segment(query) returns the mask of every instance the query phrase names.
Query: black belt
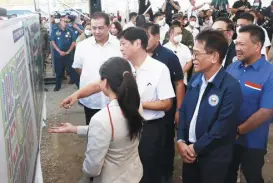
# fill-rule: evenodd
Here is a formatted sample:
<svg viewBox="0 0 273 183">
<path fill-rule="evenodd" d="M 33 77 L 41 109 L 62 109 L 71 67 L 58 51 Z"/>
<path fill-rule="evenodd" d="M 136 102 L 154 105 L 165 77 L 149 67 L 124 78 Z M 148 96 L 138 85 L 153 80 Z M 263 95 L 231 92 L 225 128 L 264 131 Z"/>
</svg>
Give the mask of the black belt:
<svg viewBox="0 0 273 183">
<path fill-rule="evenodd" d="M 146 120 L 145 119 L 144 124 L 152 124 L 157 122 L 162 121 L 163 118 L 157 118 L 159 119 L 150 120 Z"/>
</svg>

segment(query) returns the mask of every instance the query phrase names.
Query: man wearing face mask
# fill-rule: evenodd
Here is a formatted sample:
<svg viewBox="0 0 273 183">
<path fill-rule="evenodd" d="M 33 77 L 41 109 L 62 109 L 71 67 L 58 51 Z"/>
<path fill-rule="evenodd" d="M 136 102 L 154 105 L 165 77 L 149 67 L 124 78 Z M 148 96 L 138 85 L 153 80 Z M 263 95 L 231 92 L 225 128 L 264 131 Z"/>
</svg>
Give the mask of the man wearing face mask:
<svg viewBox="0 0 273 183">
<path fill-rule="evenodd" d="M 76 39 L 74 34 L 72 30 L 67 26 L 67 22 L 65 17 L 63 16 L 64 17 L 60 17 L 60 23 L 56 26 L 53 29 L 51 33 L 51 40 L 52 46 L 54 49 L 53 55 L 54 57 L 54 64 L 56 76 L 56 85 L 54 89 L 54 91 L 59 91 L 61 87 L 62 79 L 64 75 L 64 71 L 67 66 L 70 71 L 70 78 L 72 81 L 75 77 L 75 73 L 74 69 L 71 68 L 72 62 L 71 55 L 70 55 L 74 48 Z"/>
<path fill-rule="evenodd" d="M 171 25 L 172 26 L 179 26 L 181 28 L 182 32 L 182 39 L 181 43 L 187 46 L 190 50 L 194 47 L 193 46 L 194 43 L 192 34 L 187 30 L 185 28 L 185 23 L 183 17 L 183 13 L 179 12 L 181 13 L 174 14 L 173 17 L 173 21 Z M 165 38 L 163 42 L 163 44 L 166 44 L 169 40 L 169 31 L 168 31 L 165 36 Z"/>
<path fill-rule="evenodd" d="M 199 31 L 200 30 L 196 29 L 196 25 L 197 21 L 196 23 L 197 20 L 195 16 L 190 16 L 190 20 L 189 24 L 186 28 L 193 36 L 193 37 L 195 41 L 195 37 L 198 35 Z"/>
<path fill-rule="evenodd" d="M 173 51 L 177 56 L 180 62 L 184 75 L 184 84 L 187 85 L 187 74 L 191 68 L 192 66 L 192 57 L 191 52 L 187 46 L 181 43 L 183 37 L 181 28 L 177 25 L 173 25 L 170 29 L 169 34 L 170 32 L 170 41 L 163 46 Z"/>
<path fill-rule="evenodd" d="M 222 63 L 222 65 L 225 69 L 232 63 L 237 59 L 236 56 L 235 44 L 234 43 L 232 37 L 233 39 L 234 31 L 234 25 L 233 21 L 228 18 L 224 17 L 223 17 L 216 19 L 212 26 L 212 29 L 217 30 L 223 33 L 228 42 L 228 49 L 224 59 Z"/>
<path fill-rule="evenodd" d="M 163 14 L 159 12 L 157 12 L 154 16 L 154 23 L 159 25 L 160 27 L 160 43 L 162 44 L 164 40 L 166 34 L 169 30 L 169 26 L 170 25 L 166 24 L 166 20 L 164 14 Z"/>
<path fill-rule="evenodd" d="M 58 26 L 60 22 L 61 14 L 57 12 L 55 13 L 54 13 L 53 17 L 54 15 L 54 21 L 51 28 L 52 30 L 57 27 L 58 27 Z"/>
<path fill-rule="evenodd" d="M 244 26 L 248 25 L 255 24 L 255 18 L 256 20 L 258 19 L 253 16 L 256 13 L 252 14 L 247 12 L 241 14 L 237 21 L 236 27 L 236 31 L 237 35 L 239 33 L 239 29 Z M 265 56 L 267 58 L 268 58 L 268 54 L 270 46 L 271 46 L 269 38 L 266 30 L 262 27 L 261 27 L 263 30 L 265 34 L 265 41 L 261 50 L 261 54 Z"/>
<path fill-rule="evenodd" d="M 91 28 L 91 24 L 90 23 L 86 23 L 85 25 L 84 32 L 85 33 L 83 33 L 78 37 L 76 41 L 76 45 L 82 41 L 92 36 Z"/>
<path fill-rule="evenodd" d="M 174 166 L 173 168 L 174 158 L 174 139 L 173 141 L 175 135 L 174 130 L 174 122 L 178 123 L 179 116 L 178 115 L 178 108 L 181 104 L 184 98 L 185 93 L 185 89 L 183 81 L 183 73 L 181 65 L 180 65 L 178 57 L 170 50 L 162 46 L 159 41 L 160 39 L 159 26 L 156 24 L 148 23 L 144 25 L 144 28 L 148 34 L 149 39 L 147 49 L 148 54 L 153 58 L 165 64 L 169 68 L 172 84 L 177 98 L 174 98 L 172 107 L 166 114 L 164 118 L 165 126 L 165 135 L 164 139 L 165 141 L 163 151 L 163 163 L 162 161 L 163 175 L 164 183 L 169 183 L 172 179 L 173 172 Z"/>
</svg>

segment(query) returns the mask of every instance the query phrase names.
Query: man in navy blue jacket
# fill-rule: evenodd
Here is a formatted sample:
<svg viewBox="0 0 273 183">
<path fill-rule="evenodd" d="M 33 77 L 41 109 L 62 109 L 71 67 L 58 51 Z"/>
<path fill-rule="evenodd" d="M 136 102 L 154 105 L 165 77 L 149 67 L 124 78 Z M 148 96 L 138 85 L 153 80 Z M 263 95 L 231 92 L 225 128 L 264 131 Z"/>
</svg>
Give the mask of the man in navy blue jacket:
<svg viewBox="0 0 273 183">
<path fill-rule="evenodd" d="M 183 183 L 223 183 L 228 170 L 228 166 L 232 159 L 232 153 L 233 147 L 236 137 L 236 132 L 241 101 L 242 101 L 242 95 L 239 82 L 227 73 L 221 65 L 228 48 L 228 44 L 223 34 L 217 31 L 207 30 L 200 33 L 196 38 L 196 42 L 193 50 L 193 60 L 195 72 L 199 72 L 190 81 L 187 92 L 180 110 L 180 126 L 178 132 L 178 136 L 177 143 L 179 152 L 183 159 Z"/>
</svg>

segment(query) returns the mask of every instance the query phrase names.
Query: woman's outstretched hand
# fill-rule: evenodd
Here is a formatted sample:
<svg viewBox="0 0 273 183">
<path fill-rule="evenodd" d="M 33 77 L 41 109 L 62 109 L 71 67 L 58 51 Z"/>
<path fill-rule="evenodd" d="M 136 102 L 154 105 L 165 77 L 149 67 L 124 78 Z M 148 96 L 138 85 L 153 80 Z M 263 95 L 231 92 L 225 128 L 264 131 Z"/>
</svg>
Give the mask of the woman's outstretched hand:
<svg viewBox="0 0 273 183">
<path fill-rule="evenodd" d="M 73 126 L 72 124 L 68 123 L 60 123 L 62 124 L 58 127 L 53 127 L 49 129 L 48 128 L 48 133 L 77 133 L 77 126 Z"/>
</svg>

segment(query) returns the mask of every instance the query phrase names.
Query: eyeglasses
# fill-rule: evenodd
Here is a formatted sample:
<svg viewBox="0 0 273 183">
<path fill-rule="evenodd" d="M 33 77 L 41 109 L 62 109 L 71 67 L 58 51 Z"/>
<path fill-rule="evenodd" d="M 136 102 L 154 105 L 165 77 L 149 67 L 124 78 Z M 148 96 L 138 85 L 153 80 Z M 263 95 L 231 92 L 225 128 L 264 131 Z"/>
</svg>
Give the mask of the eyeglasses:
<svg viewBox="0 0 273 183">
<path fill-rule="evenodd" d="M 205 53 L 193 52 L 192 55 L 192 59 L 198 59 L 196 58 L 202 55 L 207 55 L 212 53 Z"/>
</svg>

